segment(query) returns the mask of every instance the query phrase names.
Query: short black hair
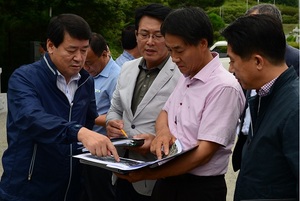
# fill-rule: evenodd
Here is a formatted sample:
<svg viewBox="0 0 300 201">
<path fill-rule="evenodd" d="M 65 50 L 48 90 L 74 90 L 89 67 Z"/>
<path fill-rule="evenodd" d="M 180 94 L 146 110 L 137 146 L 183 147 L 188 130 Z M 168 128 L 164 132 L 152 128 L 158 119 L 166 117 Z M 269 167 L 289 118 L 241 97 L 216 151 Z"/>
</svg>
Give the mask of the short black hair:
<svg viewBox="0 0 300 201">
<path fill-rule="evenodd" d="M 280 63 L 284 60 L 286 45 L 286 41 L 284 32 L 282 27 L 282 23 L 277 19 L 267 14 L 257 14 L 255 15 L 243 16 L 237 19 L 223 30 L 222 34 L 228 42 L 233 52 L 240 57 L 245 60 L 249 59 L 252 54 L 256 53 L 260 54 L 268 59 L 272 64 L 276 64 Z"/>
<path fill-rule="evenodd" d="M 137 9 L 136 8 L 135 17 L 135 27 L 137 31 L 139 28 L 140 19 L 144 16 L 149 16 L 155 18 L 159 20 L 164 21 L 166 17 L 171 11 L 172 9 L 168 7 L 161 4 L 155 3 L 145 6 L 141 7 Z"/>
<path fill-rule="evenodd" d="M 90 43 L 90 47 L 95 54 L 99 57 L 100 57 L 105 49 L 107 52 L 107 46 L 108 46 L 106 41 L 102 35 L 98 33 L 93 32 L 91 38 Z"/>
<path fill-rule="evenodd" d="M 91 30 L 89 24 L 81 17 L 77 15 L 73 14 L 60 14 L 60 15 L 53 17 L 50 21 L 48 27 L 47 34 L 47 38 L 51 40 L 55 47 L 57 47 L 63 42 L 65 33 L 67 33 L 72 37 L 81 40 L 89 40 L 91 36 Z"/>
<path fill-rule="evenodd" d="M 121 40 L 122 48 L 126 50 L 130 50 L 136 47 L 137 45 L 135 31 L 135 25 L 131 24 L 133 25 L 129 25 L 125 27 L 122 31 Z"/>
<path fill-rule="evenodd" d="M 206 39 L 209 47 L 213 44 L 213 29 L 210 21 L 208 15 L 204 11 L 204 10 L 198 7 L 187 7 L 185 8 L 180 8 L 173 11 L 168 15 L 163 23 L 161 28 L 161 32 L 163 35 L 167 34 L 175 35 L 181 37 L 186 44 L 197 46 L 202 39 Z"/>
</svg>

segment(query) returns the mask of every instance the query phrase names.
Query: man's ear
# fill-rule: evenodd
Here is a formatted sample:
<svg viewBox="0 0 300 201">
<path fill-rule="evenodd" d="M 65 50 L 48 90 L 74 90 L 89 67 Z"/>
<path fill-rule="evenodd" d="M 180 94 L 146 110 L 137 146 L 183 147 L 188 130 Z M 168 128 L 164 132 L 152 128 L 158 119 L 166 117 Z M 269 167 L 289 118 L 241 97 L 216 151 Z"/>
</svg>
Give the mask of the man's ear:
<svg viewBox="0 0 300 201">
<path fill-rule="evenodd" d="M 254 60 L 255 58 L 255 63 L 257 70 L 261 71 L 263 68 L 265 62 L 263 57 L 260 55 L 255 55 Z"/>
<path fill-rule="evenodd" d="M 47 39 L 47 45 L 46 43 L 48 53 L 51 54 L 53 53 L 55 47 L 53 43 L 50 39 Z"/>
<path fill-rule="evenodd" d="M 107 57 L 107 56 L 109 52 L 106 50 L 104 50 L 101 55 L 101 56 L 106 57 Z"/>
<path fill-rule="evenodd" d="M 208 47 L 208 43 L 207 39 L 201 39 L 200 42 L 200 46 L 202 47 L 206 47 L 204 48 Z"/>
</svg>

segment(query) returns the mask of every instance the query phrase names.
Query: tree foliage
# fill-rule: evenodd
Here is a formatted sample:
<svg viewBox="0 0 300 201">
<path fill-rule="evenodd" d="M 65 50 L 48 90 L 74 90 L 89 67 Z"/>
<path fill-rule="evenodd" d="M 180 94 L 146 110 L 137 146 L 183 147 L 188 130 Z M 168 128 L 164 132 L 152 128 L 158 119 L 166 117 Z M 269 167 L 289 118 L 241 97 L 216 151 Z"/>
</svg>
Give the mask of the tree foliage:
<svg viewBox="0 0 300 201">
<path fill-rule="evenodd" d="M 263 3 L 272 3 L 279 4 L 283 5 L 290 6 L 298 7 L 299 5 L 299 1 L 297 0 L 260 0 L 262 4 Z"/>
<path fill-rule="evenodd" d="M 45 34 L 49 21 L 51 17 L 62 13 L 73 13 L 82 16 L 90 25 L 93 31 L 102 34 L 109 44 L 113 52 L 113 56 L 119 56 L 115 53 L 121 52 L 120 35 L 123 27 L 134 22 L 134 17 L 135 9 L 141 6 L 151 3 L 160 3 L 175 8 L 186 6 L 197 6 L 203 8 L 209 15 L 213 23 L 216 38 L 218 38 L 218 31 L 224 26 L 224 22 L 229 23 L 239 16 L 243 15 L 246 10 L 245 2 L 237 0 L 141 0 L 53 0 L 49 1 L 45 0 L 0 0 L 0 67 L 2 67 L 1 81 L 2 91 L 6 91 L 8 79 L 13 70 L 23 64 L 32 63 L 32 50 L 31 41 L 41 41 L 45 40 Z M 276 0 L 276 5 L 282 3 L 279 8 L 282 12 L 284 21 L 291 23 L 298 22 L 299 15 L 298 10 L 298 0 Z M 250 6 L 256 4 L 257 0 L 247 0 Z M 259 0 L 266 3 L 269 0 Z"/>
<path fill-rule="evenodd" d="M 175 8 L 189 6 L 196 6 L 200 7 L 204 9 L 210 6 L 211 7 L 216 7 L 220 6 L 224 4 L 225 0 L 169 0 L 168 2 L 171 7 Z"/>
</svg>

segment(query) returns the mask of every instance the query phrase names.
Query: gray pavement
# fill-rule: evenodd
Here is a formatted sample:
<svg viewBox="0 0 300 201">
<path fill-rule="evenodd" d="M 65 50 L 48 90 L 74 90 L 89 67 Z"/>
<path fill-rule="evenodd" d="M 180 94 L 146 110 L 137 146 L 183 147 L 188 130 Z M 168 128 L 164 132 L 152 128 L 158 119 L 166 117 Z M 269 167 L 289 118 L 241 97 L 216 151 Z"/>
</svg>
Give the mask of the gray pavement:
<svg viewBox="0 0 300 201">
<path fill-rule="evenodd" d="M 4 151 L 7 147 L 6 134 L 6 118 L 7 114 L 6 103 L 6 94 L 0 94 L 0 154 L 1 158 Z M 232 201 L 233 199 L 233 195 L 235 186 L 236 176 L 237 178 L 237 173 L 234 172 L 231 165 L 231 160 L 230 160 L 227 174 L 225 176 L 227 184 L 228 191 L 227 194 L 227 201 Z M 0 174 L 1 176 L 3 171 L 2 166 L 2 159 L 0 162 Z"/>
</svg>

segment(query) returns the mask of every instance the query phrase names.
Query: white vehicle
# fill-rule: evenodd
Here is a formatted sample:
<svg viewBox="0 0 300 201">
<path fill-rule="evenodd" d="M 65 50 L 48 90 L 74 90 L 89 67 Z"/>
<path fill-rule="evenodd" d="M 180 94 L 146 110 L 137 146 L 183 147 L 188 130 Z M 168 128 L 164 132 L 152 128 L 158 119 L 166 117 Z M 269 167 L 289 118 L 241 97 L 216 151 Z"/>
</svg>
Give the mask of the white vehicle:
<svg viewBox="0 0 300 201">
<path fill-rule="evenodd" d="M 228 70 L 229 68 L 229 64 L 230 60 L 227 54 L 227 41 L 219 41 L 217 42 L 210 47 L 210 51 L 216 52 L 219 53 L 219 56 L 222 63 L 224 67 L 224 68 Z"/>
</svg>

